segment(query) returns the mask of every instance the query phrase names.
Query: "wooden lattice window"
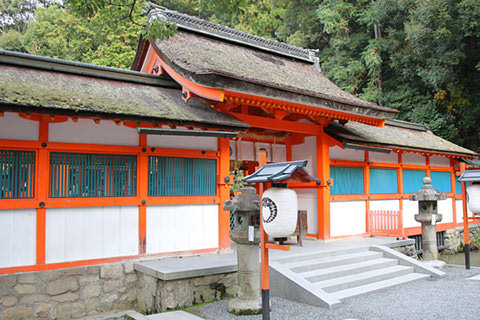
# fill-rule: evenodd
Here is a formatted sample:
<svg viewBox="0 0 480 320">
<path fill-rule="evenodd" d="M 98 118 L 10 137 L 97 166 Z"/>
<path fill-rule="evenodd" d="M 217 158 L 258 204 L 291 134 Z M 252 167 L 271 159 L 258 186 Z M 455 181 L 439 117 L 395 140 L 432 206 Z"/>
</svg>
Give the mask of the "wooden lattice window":
<svg viewBox="0 0 480 320">
<path fill-rule="evenodd" d="M 209 195 L 215 195 L 216 179 L 216 159 L 210 159 L 186 158 L 174 157 L 149 156 L 148 196 L 176 196 Z"/>
<path fill-rule="evenodd" d="M 79 197 L 127 197 L 136 195 L 136 156 L 130 155 L 94 154 L 52 152 L 50 155 L 50 196 L 54 198 Z"/>
<path fill-rule="evenodd" d="M 35 167 L 35 151 L 24 151 L 0 150 L 0 199 L 17 199 L 34 198 Z"/>
</svg>

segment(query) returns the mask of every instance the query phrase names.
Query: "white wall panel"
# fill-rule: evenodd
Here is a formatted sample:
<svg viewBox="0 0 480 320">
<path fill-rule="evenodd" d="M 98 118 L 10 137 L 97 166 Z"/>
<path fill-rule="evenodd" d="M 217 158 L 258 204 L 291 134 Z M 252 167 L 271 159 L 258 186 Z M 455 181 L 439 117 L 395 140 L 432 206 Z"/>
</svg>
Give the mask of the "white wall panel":
<svg viewBox="0 0 480 320">
<path fill-rule="evenodd" d="M 88 143 L 97 144 L 117 145 L 138 146 L 139 140 L 136 129 L 123 126 L 116 125 L 114 121 L 102 120 L 98 125 L 92 119 L 80 119 L 75 123 L 70 118 L 67 122 L 51 123 L 49 126 L 49 140 L 56 142 Z"/>
<path fill-rule="evenodd" d="M 450 159 L 446 157 L 435 156 L 431 156 L 430 159 L 430 165 L 433 166 L 438 166 L 449 167 L 450 165 Z"/>
<path fill-rule="evenodd" d="M 456 200 L 456 209 L 457 223 L 463 223 L 463 201 L 461 200 Z M 468 205 L 467 207 L 467 215 L 470 217 L 474 216 L 473 215 L 473 213 L 468 209 Z"/>
<path fill-rule="evenodd" d="M 3 117 L 0 117 L 0 139 L 27 140 L 38 140 L 39 126 L 39 122 L 26 119 L 20 117 L 17 113 L 5 112 Z"/>
<path fill-rule="evenodd" d="M 400 203 L 399 200 L 373 200 L 371 201 L 370 202 L 369 209 L 372 210 L 399 210 Z"/>
<path fill-rule="evenodd" d="M 34 265 L 36 261 L 36 209 L 15 209 L 13 210 L 0 210 L 0 267 L 10 267 L 30 265 Z"/>
<path fill-rule="evenodd" d="M 239 141 L 238 153 L 237 155 L 238 159 L 236 160 L 249 161 L 254 161 L 255 159 L 255 147 L 253 142 L 249 141 Z"/>
<path fill-rule="evenodd" d="M 282 144 L 272 144 L 272 161 L 275 162 L 283 162 L 287 161 L 286 158 L 286 146 Z"/>
<path fill-rule="evenodd" d="M 115 207 L 60 208 L 47 209 L 46 218 L 46 263 L 83 260 L 134 255 L 138 254 L 138 206 L 117 206 Z"/>
<path fill-rule="evenodd" d="M 452 223 L 453 221 L 453 200 L 452 198 L 448 198 L 445 200 L 438 201 L 438 213 L 442 214 L 443 215 L 442 220 L 440 223 Z"/>
<path fill-rule="evenodd" d="M 307 217 L 308 233 L 317 234 L 318 230 L 318 213 L 317 194 L 316 190 L 303 189 L 295 190 L 297 194 L 298 198 L 298 210 L 307 210 Z"/>
<path fill-rule="evenodd" d="M 403 199 L 403 224 L 404 228 L 414 227 L 418 227 L 422 225 L 414 220 L 414 215 L 418 213 L 418 201 L 412 201 Z"/>
<path fill-rule="evenodd" d="M 344 148 L 346 149 L 343 149 L 338 146 L 334 146 L 329 148 L 330 152 L 330 159 L 341 160 L 360 161 L 364 161 L 364 158 L 365 152 L 361 150 L 350 149 Z"/>
<path fill-rule="evenodd" d="M 403 153 L 402 156 L 402 163 L 406 164 L 419 165 L 426 165 L 426 157 L 419 154 L 413 153 Z"/>
<path fill-rule="evenodd" d="M 369 161 L 372 162 L 394 163 L 398 163 L 398 154 L 392 151 L 393 152 L 388 153 L 376 152 L 369 152 Z"/>
<path fill-rule="evenodd" d="M 150 147 L 169 148 L 184 149 L 201 150 L 216 151 L 218 147 L 217 137 L 184 136 L 179 136 L 157 135 L 147 135 L 147 145 Z M 179 129 L 185 129 L 187 128 L 177 127 Z"/>
<path fill-rule="evenodd" d="M 147 253 L 161 253 L 214 248 L 218 248 L 218 205 L 214 204 L 210 205 L 201 204 L 197 205 L 179 205 L 147 206 Z"/>
<path fill-rule="evenodd" d="M 366 201 L 343 201 L 339 202 L 330 202 L 330 215 L 331 224 L 330 228 L 331 237 L 360 234 L 366 232 Z"/>
<path fill-rule="evenodd" d="M 309 160 L 306 168 L 308 172 L 314 176 L 316 176 L 316 137 L 306 137 L 304 144 L 294 145 L 292 147 L 292 160 Z"/>
</svg>

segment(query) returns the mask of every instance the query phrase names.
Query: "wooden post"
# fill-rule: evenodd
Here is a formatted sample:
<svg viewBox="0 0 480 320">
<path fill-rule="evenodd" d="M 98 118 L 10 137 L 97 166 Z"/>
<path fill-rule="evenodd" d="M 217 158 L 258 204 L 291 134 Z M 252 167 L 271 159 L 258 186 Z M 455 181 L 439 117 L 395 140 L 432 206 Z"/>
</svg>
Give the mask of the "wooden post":
<svg viewBox="0 0 480 320">
<path fill-rule="evenodd" d="M 318 225 L 318 230 L 317 239 L 330 239 L 330 189 L 327 182 L 330 177 L 330 170 L 329 147 L 325 133 L 316 136 L 316 150 L 317 172 L 317 177 L 321 180 L 321 184 L 317 191 Z"/>
<path fill-rule="evenodd" d="M 260 232 L 261 240 L 260 238 L 261 258 L 261 277 L 262 299 L 262 320 L 270 320 L 270 313 L 269 290 L 269 260 L 268 249 L 266 248 L 266 244 L 268 237 L 264 230 L 263 221 L 263 213 L 261 200 L 263 195 L 264 187 L 264 183 L 259 183 L 260 209 Z M 267 163 L 266 158 L 266 151 L 259 151 L 259 166 L 260 168 Z"/>
<path fill-rule="evenodd" d="M 463 208 L 463 215 L 464 235 L 464 239 L 465 247 L 464 245 L 465 257 L 465 267 L 466 269 L 470 269 L 470 252 L 469 235 L 468 218 L 466 190 L 466 182 L 464 181 L 462 182 L 462 186 L 463 202 L 462 200 Z"/>
<path fill-rule="evenodd" d="M 49 183 L 49 154 L 46 148 L 48 145 L 48 135 L 49 125 L 48 121 L 42 119 L 39 123 L 39 140 L 41 143 L 41 147 L 38 151 L 38 162 L 36 174 L 37 175 L 35 187 L 36 191 L 37 208 L 36 211 L 36 264 L 39 265 L 45 264 L 46 260 L 46 211 L 45 204 L 48 197 Z"/>
<path fill-rule="evenodd" d="M 223 209 L 223 205 L 230 197 L 229 181 L 224 180 L 230 177 L 230 166 L 229 143 L 229 138 L 218 138 L 219 166 L 218 164 L 219 170 L 218 181 L 217 181 L 219 201 L 218 208 L 219 236 L 219 241 L 218 245 L 220 250 L 229 249 L 230 247 L 230 239 L 229 235 L 230 227 L 230 212 Z"/>
<path fill-rule="evenodd" d="M 137 177 L 138 181 L 137 182 L 138 188 L 137 192 L 140 202 L 138 207 L 139 211 L 139 254 L 142 255 L 146 254 L 146 226 L 147 222 L 146 215 L 146 200 L 148 193 L 148 156 L 146 153 L 147 149 L 147 136 L 144 134 L 139 134 L 139 143 L 141 150 L 138 156 L 138 161 L 139 161 L 137 169 L 138 171 Z"/>
</svg>

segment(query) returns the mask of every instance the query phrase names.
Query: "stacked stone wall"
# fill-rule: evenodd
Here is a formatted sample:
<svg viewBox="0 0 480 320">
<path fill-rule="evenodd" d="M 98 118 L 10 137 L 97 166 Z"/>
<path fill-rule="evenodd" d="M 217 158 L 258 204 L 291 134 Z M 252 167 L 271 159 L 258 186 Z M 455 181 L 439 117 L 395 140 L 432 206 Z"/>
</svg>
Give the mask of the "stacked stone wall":
<svg viewBox="0 0 480 320">
<path fill-rule="evenodd" d="M 14 274 L 0 276 L 0 319 L 4 320 L 23 319 L 65 319 L 78 318 L 107 311 L 116 310 L 133 309 L 136 304 L 136 291 L 137 275 L 133 268 L 133 262 L 118 263 L 47 271 Z"/>
<path fill-rule="evenodd" d="M 463 226 L 459 227 L 445 231 L 445 249 L 441 250 L 441 254 L 454 254 L 459 252 L 463 252 L 464 246 L 464 230 Z M 472 249 L 480 249 L 480 224 L 475 224 L 473 225 L 469 225 L 469 235 L 470 245 Z"/>
<path fill-rule="evenodd" d="M 237 283 L 237 272 L 214 275 L 193 278 L 174 280 L 162 280 L 139 272 L 139 277 L 137 289 L 137 298 L 138 300 L 137 311 L 147 314 L 161 312 L 168 310 L 182 308 L 191 306 L 195 304 L 219 300 L 236 296 L 238 290 Z"/>
</svg>

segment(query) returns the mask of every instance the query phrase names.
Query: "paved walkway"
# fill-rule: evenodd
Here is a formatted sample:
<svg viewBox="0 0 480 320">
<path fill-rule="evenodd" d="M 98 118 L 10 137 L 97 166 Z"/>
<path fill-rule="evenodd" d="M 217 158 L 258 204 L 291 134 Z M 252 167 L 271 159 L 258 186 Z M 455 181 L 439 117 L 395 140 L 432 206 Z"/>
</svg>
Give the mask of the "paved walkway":
<svg viewBox="0 0 480 320">
<path fill-rule="evenodd" d="M 473 268 L 467 271 L 462 267 L 448 266 L 443 269 L 447 274 L 445 278 L 434 280 L 427 279 L 390 288 L 348 299 L 343 303 L 329 309 L 315 307 L 278 298 L 272 298 L 272 305 L 271 320 L 303 320 L 307 319 L 332 320 L 358 319 L 363 320 L 431 320 L 452 319 L 459 320 L 470 319 L 474 320 L 480 319 L 480 282 L 467 279 L 480 274 L 480 268 Z M 227 301 L 222 301 L 195 307 L 187 310 L 209 320 L 260 320 L 262 316 L 234 316 L 227 312 Z"/>
</svg>

